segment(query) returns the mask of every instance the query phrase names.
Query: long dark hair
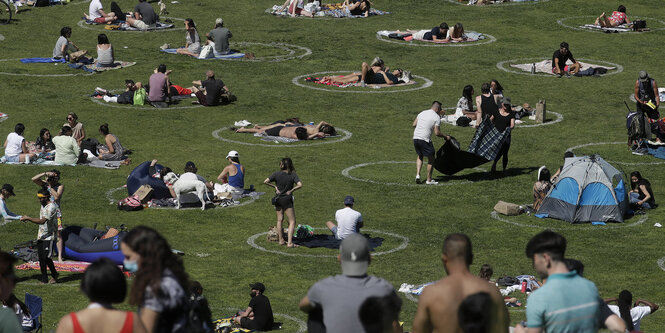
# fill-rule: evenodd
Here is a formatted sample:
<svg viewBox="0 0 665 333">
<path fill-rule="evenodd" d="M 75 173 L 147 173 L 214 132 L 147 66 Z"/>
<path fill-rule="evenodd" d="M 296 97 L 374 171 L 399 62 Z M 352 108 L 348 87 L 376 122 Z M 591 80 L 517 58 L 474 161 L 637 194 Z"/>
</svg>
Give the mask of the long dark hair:
<svg viewBox="0 0 665 333">
<path fill-rule="evenodd" d="M 630 314 L 632 299 L 632 294 L 628 290 L 624 290 L 620 292 L 617 302 L 619 309 L 620 314 L 626 325 L 626 329 L 629 331 L 633 331 L 634 327 L 631 314 Z"/>
<path fill-rule="evenodd" d="M 281 170 L 286 170 L 288 174 L 291 174 L 295 169 L 293 165 L 293 163 L 290 157 L 286 157 L 282 159 L 280 164 Z"/>
<path fill-rule="evenodd" d="M 474 90 L 472 85 L 466 85 L 463 89 L 462 96 L 466 98 L 467 100 L 468 107 L 470 112 L 473 111 L 473 94 Z"/>
<path fill-rule="evenodd" d="M 123 238 L 122 242 L 140 256 L 139 268 L 135 275 L 134 281 L 131 290 L 129 301 L 130 305 L 141 305 L 146 291 L 146 287 L 150 287 L 153 293 L 159 297 L 164 295 L 160 285 L 165 269 L 169 269 L 173 274 L 183 290 L 187 290 L 188 280 L 182 261 L 179 257 L 172 253 L 171 248 L 166 239 L 160 235 L 157 231 L 149 227 L 143 226 L 138 226 L 133 229 Z"/>
<path fill-rule="evenodd" d="M 618 11 L 624 13 L 626 13 L 626 7 L 624 5 L 620 5 L 617 10 Z"/>
<path fill-rule="evenodd" d="M 631 179 L 631 189 L 635 189 L 638 185 L 639 181 L 642 180 L 642 177 L 639 171 L 634 171 L 630 173 Z M 636 182 L 632 182 L 632 177 L 636 177 L 638 181 Z"/>
<path fill-rule="evenodd" d="M 185 19 L 185 20 L 188 24 L 189 28 L 196 29 L 195 23 L 194 23 L 193 19 L 189 18 Z"/>
<path fill-rule="evenodd" d="M 491 277 L 493 274 L 493 269 L 491 265 L 489 264 L 483 264 L 481 267 L 479 274 L 479 276 L 480 278 L 485 280 L 490 281 Z"/>
<path fill-rule="evenodd" d="M 491 83 L 495 83 L 497 91 L 499 91 L 503 92 L 503 88 L 498 81 L 499 80 L 493 79 L 489 82 Z"/>
<path fill-rule="evenodd" d="M 81 281 L 81 290 L 87 296 L 90 301 L 104 304 L 119 303 L 123 302 L 126 296 L 127 286 L 125 276 L 115 263 L 109 259 L 104 257 L 97 260 L 88 266 Z"/>
<path fill-rule="evenodd" d="M 105 123 L 101 125 L 99 129 L 102 134 L 104 135 L 108 135 L 109 133 L 109 128 L 107 123 Z"/>
<path fill-rule="evenodd" d="M 98 37 L 98 44 L 110 44 L 108 37 L 104 34 L 99 34 Z"/>
</svg>

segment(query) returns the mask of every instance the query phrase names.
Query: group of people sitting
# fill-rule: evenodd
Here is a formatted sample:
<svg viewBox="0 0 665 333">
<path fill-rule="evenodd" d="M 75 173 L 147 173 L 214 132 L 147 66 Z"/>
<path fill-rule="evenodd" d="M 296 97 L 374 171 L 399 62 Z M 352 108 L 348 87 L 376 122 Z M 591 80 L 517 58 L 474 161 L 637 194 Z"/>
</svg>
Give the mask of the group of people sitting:
<svg viewBox="0 0 665 333">
<path fill-rule="evenodd" d="M 85 56 L 87 54 L 87 50 L 81 50 L 71 39 L 72 29 L 67 26 L 60 29 L 60 36 L 56 42 L 52 54 L 52 58 L 57 60 L 62 59 L 68 61 L 86 64 L 94 64 L 98 67 L 114 67 L 118 65 L 115 62 L 115 55 L 114 50 L 106 34 L 98 34 L 96 48 L 97 58 L 89 58 Z"/>
<path fill-rule="evenodd" d="M 185 38 L 185 48 L 179 48 L 175 51 L 179 54 L 202 58 L 207 58 L 225 55 L 235 52 L 236 51 L 230 49 L 229 40 L 233 35 L 229 29 L 224 27 L 224 22 L 222 18 L 216 18 L 213 30 L 212 30 L 206 34 L 206 40 L 205 44 L 210 50 L 204 52 L 200 37 L 193 19 L 187 18 L 184 23 L 186 31 Z"/>
<path fill-rule="evenodd" d="M 316 12 L 321 8 L 319 0 L 286 0 L 281 7 L 283 11 L 287 12 L 291 17 L 302 16 L 313 17 Z M 372 4 L 369 0 L 345 0 L 342 4 L 342 8 L 348 16 L 362 16 L 367 17 L 370 15 L 370 11 Z"/>
<path fill-rule="evenodd" d="M 127 151 L 122 145 L 116 135 L 110 133 L 108 124 L 102 124 L 98 129 L 103 138 L 103 144 L 93 138 L 86 139 L 86 134 L 82 123 L 77 121 L 78 117 L 73 111 L 67 115 L 67 122 L 62 127 L 57 136 L 53 137 L 47 128 L 42 128 L 38 138 L 33 142 L 26 141 L 23 135 L 26 127 L 21 123 L 16 124 L 13 132 L 8 134 L 4 144 L 4 155 L 0 158 L 0 162 L 23 163 L 28 164 L 38 159 L 53 160 L 55 164 L 70 165 L 86 162 L 97 159 L 107 161 L 122 161 L 129 162 L 125 155 Z"/>
</svg>

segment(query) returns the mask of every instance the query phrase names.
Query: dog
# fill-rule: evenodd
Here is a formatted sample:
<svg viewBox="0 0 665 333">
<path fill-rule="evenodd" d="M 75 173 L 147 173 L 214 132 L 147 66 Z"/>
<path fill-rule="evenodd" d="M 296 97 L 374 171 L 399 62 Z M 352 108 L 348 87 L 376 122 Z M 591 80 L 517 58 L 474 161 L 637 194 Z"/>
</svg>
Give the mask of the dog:
<svg viewBox="0 0 665 333">
<path fill-rule="evenodd" d="M 171 172 L 164 177 L 165 182 L 173 184 L 173 189 L 176 194 L 176 209 L 180 209 L 181 205 L 180 200 L 181 195 L 191 192 L 195 192 L 202 205 L 200 210 L 205 210 L 206 197 L 207 189 L 205 183 L 196 179 L 190 179 L 191 177 L 183 178 L 184 174 L 179 178 L 175 173 Z"/>
</svg>

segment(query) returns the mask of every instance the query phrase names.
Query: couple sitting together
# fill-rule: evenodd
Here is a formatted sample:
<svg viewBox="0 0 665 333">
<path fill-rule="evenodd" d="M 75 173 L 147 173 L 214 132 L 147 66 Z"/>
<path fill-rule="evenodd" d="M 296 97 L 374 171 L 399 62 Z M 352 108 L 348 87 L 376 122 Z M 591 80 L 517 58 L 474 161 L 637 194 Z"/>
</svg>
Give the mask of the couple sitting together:
<svg viewBox="0 0 665 333">
<path fill-rule="evenodd" d="M 253 128 L 240 128 L 236 130 L 236 133 L 259 133 L 271 136 L 276 136 L 300 140 L 311 140 L 317 138 L 322 138 L 328 136 L 332 136 L 336 135 L 336 131 L 334 127 L 322 120 L 318 125 L 305 125 L 299 122 L 283 121 L 278 121 L 272 124 L 264 126 L 255 125 Z"/>
<path fill-rule="evenodd" d="M 367 84 L 380 84 L 391 85 L 403 83 L 409 83 L 412 79 L 411 73 L 398 68 L 392 71 L 387 68 L 381 58 L 377 57 L 368 65 L 365 61 L 362 64 L 360 73 L 356 72 L 343 76 L 326 76 L 321 80 L 339 84 L 358 83 L 363 87 Z"/>
</svg>

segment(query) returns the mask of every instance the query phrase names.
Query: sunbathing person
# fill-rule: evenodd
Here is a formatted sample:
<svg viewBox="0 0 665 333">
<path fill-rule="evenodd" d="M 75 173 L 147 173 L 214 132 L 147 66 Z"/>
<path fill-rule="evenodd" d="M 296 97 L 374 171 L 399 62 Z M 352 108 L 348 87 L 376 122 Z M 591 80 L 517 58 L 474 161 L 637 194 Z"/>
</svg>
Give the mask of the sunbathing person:
<svg viewBox="0 0 665 333">
<path fill-rule="evenodd" d="M 464 41 L 467 37 L 464 33 L 464 29 L 462 24 L 460 23 L 456 23 L 453 27 L 448 30 L 447 33 L 446 40 L 460 41 Z"/>
<path fill-rule="evenodd" d="M 98 34 L 97 53 L 97 67 L 115 67 L 114 57 L 114 53 L 113 48 L 108 38 L 105 34 Z"/>
<path fill-rule="evenodd" d="M 411 33 L 414 39 L 419 40 L 444 41 L 449 41 L 447 35 L 449 30 L 449 26 L 446 22 L 442 22 L 438 27 L 435 27 L 430 30 L 407 30 L 407 32 Z"/>
<path fill-rule="evenodd" d="M 86 20 L 94 22 L 98 24 L 103 24 L 112 22 L 118 19 L 115 12 L 105 13 L 101 4 L 101 0 L 91 0 L 89 7 L 89 13 L 84 13 Z M 122 12 L 117 13 L 122 15 Z"/>
<path fill-rule="evenodd" d="M 348 15 L 352 15 L 357 16 L 361 15 L 368 18 L 370 12 L 371 6 L 371 2 L 368 0 L 344 0 L 343 6 L 346 10 Z"/>
<path fill-rule="evenodd" d="M 179 54 L 182 54 L 197 57 L 200 53 L 201 48 L 200 37 L 196 29 L 193 19 L 188 18 L 184 21 L 186 32 L 186 44 L 184 48 L 179 48 L 175 51 Z"/>
<path fill-rule="evenodd" d="M 107 94 L 103 96 L 104 102 L 109 102 L 123 104 L 133 104 L 134 92 L 142 88 L 142 83 L 133 81 L 128 79 L 129 80 L 125 80 L 125 91 L 119 95 L 113 96 L 108 96 L 110 95 L 107 91 Z"/>
<path fill-rule="evenodd" d="M 366 62 L 362 62 L 362 70 L 360 73 L 356 72 L 343 76 L 327 76 L 322 79 L 324 80 L 328 80 L 333 83 L 346 84 L 359 82 L 363 86 L 366 84 L 384 84 L 391 85 L 400 83 L 400 81 L 405 82 L 404 79 L 405 72 L 401 69 L 396 69 L 391 72 L 385 65 L 382 59 L 376 57 L 369 66 Z"/>
<path fill-rule="evenodd" d="M 313 17 L 312 13 L 304 9 L 304 5 L 303 0 L 286 0 L 282 6 L 282 11 L 286 10 L 289 15 L 293 17 L 301 15 L 309 17 Z"/>
<path fill-rule="evenodd" d="M 236 130 L 236 133 L 259 133 L 264 134 L 270 136 L 276 136 L 300 140 L 311 140 L 317 138 L 322 138 L 329 135 L 325 133 L 321 132 L 317 132 L 313 134 L 308 134 L 307 128 L 303 126 L 288 126 L 280 124 L 274 124 L 270 125 L 257 128 L 240 128 Z"/>
<path fill-rule="evenodd" d="M 631 24 L 631 22 L 628 18 L 626 14 L 626 8 L 624 5 L 620 5 L 617 10 L 613 12 L 609 19 L 604 12 L 595 20 L 594 25 L 598 25 L 601 27 L 615 27 L 624 24 Z"/>
</svg>

